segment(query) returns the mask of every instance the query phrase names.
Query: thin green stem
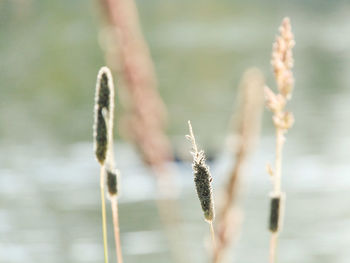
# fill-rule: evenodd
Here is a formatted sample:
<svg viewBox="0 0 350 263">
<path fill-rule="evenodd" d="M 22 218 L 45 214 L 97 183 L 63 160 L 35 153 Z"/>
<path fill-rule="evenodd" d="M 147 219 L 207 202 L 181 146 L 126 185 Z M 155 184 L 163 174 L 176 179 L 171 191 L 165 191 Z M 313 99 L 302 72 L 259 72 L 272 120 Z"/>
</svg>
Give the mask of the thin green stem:
<svg viewBox="0 0 350 263">
<path fill-rule="evenodd" d="M 107 234 L 106 213 L 105 197 L 104 170 L 103 165 L 102 167 L 101 165 L 100 174 L 100 182 L 101 198 L 102 216 L 102 224 L 103 236 L 104 254 L 105 263 L 108 263 L 108 253 Z"/>
</svg>

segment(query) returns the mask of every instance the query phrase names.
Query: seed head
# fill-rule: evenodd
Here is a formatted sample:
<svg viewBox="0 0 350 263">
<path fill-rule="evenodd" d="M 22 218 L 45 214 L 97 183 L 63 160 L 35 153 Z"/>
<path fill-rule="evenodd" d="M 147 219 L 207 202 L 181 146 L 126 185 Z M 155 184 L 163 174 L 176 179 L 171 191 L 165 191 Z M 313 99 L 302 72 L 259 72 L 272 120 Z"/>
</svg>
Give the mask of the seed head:
<svg viewBox="0 0 350 263">
<path fill-rule="evenodd" d="M 198 150 L 190 121 L 188 122 L 190 133 L 190 135 L 187 135 L 186 138 L 191 141 L 193 149 L 191 153 L 193 156 L 193 165 L 192 165 L 194 176 L 194 180 L 197 193 L 198 197 L 199 198 L 204 215 L 206 221 L 211 222 L 213 221 L 215 215 L 214 208 L 213 194 L 211 185 L 212 179 L 209 169 L 205 162 L 205 155 L 204 151 L 198 151 Z"/>
<path fill-rule="evenodd" d="M 97 160 L 102 165 L 104 164 L 107 154 L 109 145 L 112 140 L 113 129 L 114 95 L 114 87 L 112 77 L 110 70 L 106 67 L 102 67 L 99 72 L 97 78 L 95 98 L 94 119 L 94 130 L 93 134 L 94 140 L 94 149 Z"/>
<path fill-rule="evenodd" d="M 273 67 L 277 84 L 279 91 L 286 99 L 290 99 L 293 88 L 294 83 L 294 79 L 293 74 L 291 70 L 293 66 L 294 61 L 293 60 L 292 48 L 294 47 L 295 43 L 293 34 L 291 30 L 291 26 L 289 18 L 284 18 L 281 25 L 279 29 L 280 35 L 276 37 L 276 40 L 273 46 L 272 58 L 271 63 Z"/>
<path fill-rule="evenodd" d="M 115 169 L 106 168 L 107 182 L 107 187 L 109 195 L 110 198 L 117 197 L 118 193 L 118 178 L 119 172 Z"/>
<path fill-rule="evenodd" d="M 294 47 L 295 43 L 293 34 L 291 30 L 291 26 L 289 18 L 284 18 L 279 29 L 280 34 L 273 45 L 272 59 L 271 62 L 275 75 L 278 90 L 278 94 L 275 94 L 269 87 L 265 87 L 264 91 L 266 104 L 267 108 L 273 112 L 273 122 L 276 128 L 286 133 L 292 126 L 294 122 L 294 118 L 292 113 L 286 112 L 285 109 L 287 101 L 291 99 L 292 92 L 294 84 L 294 79 L 292 70 L 293 64 L 292 48 Z"/>
<path fill-rule="evenodd" d="M 277 194 L 271 194 L 270 199 L 270 209 L 269 226 L 269 230 L 274 233 L 274 232 L 278 232 L 280 231 L 282 227 L 283 217 L 284 207 L 284 203 L 285 195 L 283 194 L 275 195 Z"/>
</svg>

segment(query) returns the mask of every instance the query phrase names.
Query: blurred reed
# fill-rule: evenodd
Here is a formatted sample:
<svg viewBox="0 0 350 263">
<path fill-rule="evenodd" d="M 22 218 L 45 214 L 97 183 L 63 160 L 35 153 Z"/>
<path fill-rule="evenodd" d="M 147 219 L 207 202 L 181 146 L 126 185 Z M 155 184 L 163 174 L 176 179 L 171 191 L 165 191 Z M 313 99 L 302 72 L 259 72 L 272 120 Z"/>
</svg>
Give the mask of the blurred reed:
<svg viewBox="0 0 350 263">
<path fill-rule="evenodd" d="M 128 138 L 136 145 L 145 163 L 148 164 L 155 176 L 159 198 L 157 198 L 157 204 L 161 220 L 165 228 L 172 252 L 177 262 L 189 262 L 184 258 L 191 256 L 181 253 L 184 249 L 184 235 L 180 227 L 181 219 L 180 209 L 176 201 L 177 189 L 174 177 L 175 172 L 168 164 L 173 158 L 170 142 L 165 133 L 165 129 L 167 114 L 166 109 L 157 90 L 157 81 L 153 64 L 147 45 L 143 38 L 139 22 L 137 9 L 134 1 L 108 0 L 99 0 L 107 25 L 100 35 L 100 42 L 105 54 L 107 63 L 112 69 L 120 74 L 123 84 L 120 90 L 121 102 L 126 110 L 120 121 L 121 134 Z"/>
<path fill-rule="evenodd" d="M 189 129 L 190 134 L 185 137 L 190 141 L 192 145 L 192 149 L 191 153 L 193 157 L 193 165 L 192 165 L 194 176 L 194 180 L 197 194 L 201 204 L 201 207 L 203 211 L 205 220 L 210 224 L 210 230 L 212 238 L 213 245 L 214 249 L 216 247 L 215 236 L 213 225 L 213 221 L 215 216 L 213 192 L 211 184 L 213 179 L 212 178 L 209 169 L 205 161 L 206 159 L 205 154 L 203 150 L 198 150 L 190 121 L 188 121 Z"/>
<path fill-rule="evenodd" d="M 294 78 L 291 70 L 293 66 L 293 60 L 292 49 L 295 44 L 290 22 L 289 18 L 284 18 L 279 29 L 280 34 L 273 45 L 272 59 L 271 62 L 274 72 L 278 90 L 277 94 L 267 87 L 265 87 L 265 96 L 267 108 L 273 113 L 273 122 L 276 129 L 276 153 L 275 166 L 274 171 L 269 164 L 267 168 L 273 182 L 273 191 L 271 194 L 270 207 L 269 230 L 272 232 L 270 244 L 270 263 L 274 263 L 276 260 L 276 255 L 278 236 L 282 226 L 283 206 L 284 193 L 281 192 L 282 153 L 282 149 L 285 141 L 285 134 L 292 126 L 294 122 L 294 118 L 292 113 L 285 111 L 286 102 L 291 99 L 293 87 L 294 87 Z"/>
<path fill-rule="evenodd" d="M 112 75 L 110 71 L 107 67 L 102 67 L 98 73 L 95 98 L 94 145 L 96 157 L 101 166 L 100 173 L 100 186 L 101 192 L 103 231 L 105 262 L 108 262 L 108 255 L 107 232 L 106 219 L 105 196 L 105 184 L 107 184 L 108 195 L 111 201 L 113 220 L 116 248 L 118 263 L 122 263 L 122 256 L 119 231 L 118 210 L 117 193 L 118 195 L 118 174 L 115 168 L 114 160 L 113 139 L 114 115 L 114 87 Z M 107 177 L 107 183 L 105 181 Z"/>
<path fill-rule="evenodd" d="M 216 249 L 213 252 L 213 262 L 217 263 L 222 261 L 225 252 L 233 240 L 237 238 L 240 226 L 242 214 L 237 201 L 239 196 L 240 182 L 244 174 L 244 166 L 251 151 L 256 142 L 257 137 L 260 130 L 261 118 L 263 106 L 263 99 L 264 77 L 260 70 L 252 68 L 246 71 L 243 76 L 239 88 L 238 105 L 237 112 L 234 116 L 233 121 L 236 126 L 237 141 L 235 145 L 230 145 L 231 149 L 235 156 L 235 162 L 228 176 L 228 181 L 223 192 L 222 201 L 219 211 L 216 225 L 217 243 Z"/>
<path fill-rule="evenodd" d="M 137 9 L 134 0 L 123 1 L 119 0 L 99 0 L 107 25 L 100 35 L 100 42 L 105 54 L 107 63 L 115 71 L 120 73 L 123 84 L 120 90 L 121 102 L 125 109 L 125 113 L 120 122 L 121 134 L 130 139 L 137 147 L 145 163 L 149 165 L 156 178 L 158 195 L 157 204 L 161 220 L 165 227 L 173 254 L 179 262 L 188 262 L 184 258 L 183 252 L 184 248 L 182 231 L 179 226 L 181 221 L 180 209 L 176 201 L 177 190 L 174 178 L 175 171 L 167 163 L 173 160 L 173 155 L 169 140 L 165 133 L 167 114 L 166 109 L 157 90 L 157 81 L 153 63 L 146 43 L 143 38 L 139 22 Z"/>
<path fill-rule="evenodd" d="M 123 81 L 123 92 L 121 102 L 126 109 L 126 113 L 122 119 L 122 134 L 133 141 L 140 151 L 145 162 L 149 164 L 153 167 L 160 167 L 170 160 L 172 160 L 172 155 L 169 141 L 164 131 L 166 122 L 166 110 L 161 98 L 158 93 L 157 88 L 157 82 L 153 63 L 146 43 L 143 38 L 139 22 L 137 9 L 134 1 L 108 0 L 99 0 L 104 11 L 104 17 L 109 25 L 103 32 L 101 41 L 101 45 L 105 52 L 107 64 L 111 65 L 112 69 L 120 73 Z"/>
</svg>

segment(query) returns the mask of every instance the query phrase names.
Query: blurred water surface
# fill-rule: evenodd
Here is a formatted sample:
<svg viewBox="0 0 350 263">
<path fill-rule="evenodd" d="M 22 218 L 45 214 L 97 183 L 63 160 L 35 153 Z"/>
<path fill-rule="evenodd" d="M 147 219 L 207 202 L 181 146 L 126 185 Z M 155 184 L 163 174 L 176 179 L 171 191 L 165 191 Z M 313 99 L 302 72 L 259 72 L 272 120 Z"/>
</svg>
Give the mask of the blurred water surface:
<svg viewBox="0 0 350 263">
<path fill-rule="evenodd" d="M 272 42 L 282 17 L 290 15 L 297 43 L 295 50 L 295 66 L 296 88 L 289 107 L 295 114 L 296 124 L 287 135 L 283 172 L 283 186 L 288 195 L 284 228 L 279 246 L 280 262 L 349 263 L 350 223 L 349 201 L 350 197 L 350 126 L 348 120 L 350 113 L 350 34 L 350 3 L 346 1 L 198 1 L 138 0 L 138 4 L 142 26 L 154 60 L 159 80 L 159 89 L 169 111 L 169 134 L 177 152 L 186 152 L 189 146 L 182 137 L 187 132 L 186 121 L 191 119 L 200 144 L 215 158 L 211 164 L 217 197 L 233 160 L 225 146 L 225 137 L 229 132 L 228 124 L 234 108 L 238 82 L 246 67 L 257 66 L 263 70 L 270 86 L 274 85 L 269 63 Z M 105 62 L 98 44 L 99 20 L 97 4 L 92 1 L 17 1 L 0 1 L 0 233 L 0 262 L 8 263 L 31 262 L 101 262 L 103 257 L 100 218 L 100 204 L 98 184 L 98 167 L 92 153 L 91 133 L 94 87 L 97 70 Z M 120 199 L 121 234 L 126 262 L 173 262 L 167 241 L 157 213 L 155 184 L 150 172 L 142 164 L 132 147 L 117 137 L 116 152 L 117 163 L 122 173 L 122 195 Z M 265 165 L 273 160 L 274 146 L 273 129 L 269 113 L 265 111 L 261 142 L 248 165 L 243 202 L 245 217 L 240 239 L 229 258 L 229 262 L 255 263 L 268 258 L 269 235 L 266 228 L 267 222 L 268 194 L 271 188 Z M 177 180 L 180 191 L 179 200 L 184 217 L 185 242 L 193 262 L 206 262 L 205 250 L 208 228 L 204 221 L 195 195 L 189 162 L 176 164 L 179 174 Z M 113 238 L 110 233 L 110 247 L 113 252 Z"/>
</svg>

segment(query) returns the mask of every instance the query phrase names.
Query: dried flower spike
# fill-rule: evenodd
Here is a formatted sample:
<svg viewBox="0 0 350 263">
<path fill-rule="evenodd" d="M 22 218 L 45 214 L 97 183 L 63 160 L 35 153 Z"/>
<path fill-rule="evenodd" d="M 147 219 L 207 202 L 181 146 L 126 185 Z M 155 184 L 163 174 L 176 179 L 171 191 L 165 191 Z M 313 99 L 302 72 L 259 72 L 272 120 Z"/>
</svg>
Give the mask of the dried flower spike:
<svg viewBox="0 0 350 263">
<path fill-rule="evenodd" d="M 284 96 L 280 94 L 275 94 L 271 89 L 266 86 L 265 87 L 264 89 L 266 104 L 268 108 L 268 109 L 275 113 L 275 112 L 279 112 L 283 110 L 284 109 L 286 104 L 286 100 Z"/>
<path fill-rule="evenodd" d="M 293 61 L 292 48 L 295 46 L 294 37 L 291 30 L 291 26 L 289 18 L 284 18 L 279 29 L 280 34 L 273 45 L 272 59 L 271 62 L 274 72 L 278 90 L 278 94 L 276 94 L 266 86 L 265 91 L 266 104 L 273 114 L 273 122 L 276 129 L 276 157 L 274 170 L 270 167 L 268 171 L 271 176 L 273 183 L 273 192 L 271 198 L 271 203 L 269 224 L 269 228 L 272 233 L 270 245 L 270 263 L 274 263 L 276 259 L 276 254 L 278 235 L 281 227 L 282 219 L 282 197 L 283 193 L 281 189 L 282 163 L 282 151 L 285 140 L 284 134 L 292 127 L 294 121 L 294 117 L 292 113 L 285 111 L 286 102 L 291 99 L 292 92 L 294 84 L 294 78 L 291 70 L 293 66 Z"/>
<path fill-rule="evenodd" d="M 273 67 L 279 91 L 285 98 L 290 99 L 291 97 L 291 93 L 293 88 L 294 82 L 293 74 L 291 70 L 293 66 L 293 59 L 292 48 L 294 47 L 295 43 L 293 34 L 291 30 L 291 26 L 289 18 L 284 18 L 281 25 L 279 29 L 280 34 L 277 38 L 273 46 L 272 58 L 271 63 Z"/>
<path fill-rule="evenodd" d="M 99 163 L 103 165 L 106 159 L 108 150 L 109 143 L 111 140 L 113 124 L 114 98 L 114 87 L 112 77 L 110 70 L 106 67 L 102 67 L 99 72 L 97 78 L 95 98 L 94 121 L 94 149 L 96 157 Z"/>
<path fill-rule="evenodd" d="M 214 210 L 214 206 L 212 188 L 211 184 L 212 178 L 208 167 L 205 162 L 205 155 L 204 151 L 198 151 L 198 150 L 190 121 L 188 121 L 190 135 L 185 136 L 192 144 L 193 150 L 191 153 L 193 156 L 193 164 L 192 166 L 194 174 L 194 180 L 198 197 L 199 198 L 204 215 L 206 221 L 211 222 L 213 221 L 215 215 Z"/>
</svg>

